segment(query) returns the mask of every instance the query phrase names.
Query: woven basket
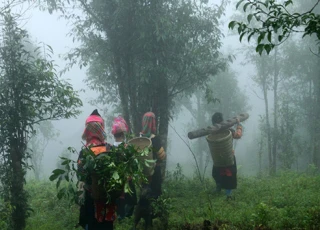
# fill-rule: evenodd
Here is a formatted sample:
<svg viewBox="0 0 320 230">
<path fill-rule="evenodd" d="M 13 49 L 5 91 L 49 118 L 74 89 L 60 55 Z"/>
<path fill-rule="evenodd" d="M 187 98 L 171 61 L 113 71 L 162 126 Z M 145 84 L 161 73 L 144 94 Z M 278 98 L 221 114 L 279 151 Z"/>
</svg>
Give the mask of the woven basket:
<svg viewBox="0 0 320 230">
<path fill-rule="evenodd" d="M 230 130 L 224 130 L 220 132 L 215 134 L 211 134 L 206 137 L 206 139 L 208 143 L 214 165 L 218 167 L 230 166 L 234 164 L 233 149 L 233 139 L 232 134 Z"/>
<path fill-rule="evenodd" d="M 134 138 L 128 141 L 128 144 L 132 144 L 138 152 L 147 151 L 148 151 L 148 154 L 145 156 L 141 156 L 140 158 L 142 161 L 147 160 L 153 160 L 153 153 L 151 150 L 152 143 L 150 139 L 145 137 L 136 137 L 138 138 Z M 144 164 L 143 172 L 145 176 L 152 176 L 154 172 L 155 164 L 156 163 L 147 163 L 151 166 L 149 167 L 145 165 Z"/>
</svg>

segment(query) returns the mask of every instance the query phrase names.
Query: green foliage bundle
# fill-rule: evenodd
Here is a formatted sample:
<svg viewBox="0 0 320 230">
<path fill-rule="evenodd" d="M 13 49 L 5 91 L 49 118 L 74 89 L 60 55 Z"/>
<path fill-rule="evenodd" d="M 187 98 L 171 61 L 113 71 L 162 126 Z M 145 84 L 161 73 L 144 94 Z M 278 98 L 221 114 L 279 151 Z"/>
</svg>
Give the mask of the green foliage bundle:
<svg viewBox="0 0 320 230">
<path fill-rule="evenodd" d="M 81 165 L 82 169 L 78 169 L 78 162 L 64 157 L 62 157 L 61 168 L 53 170 L 52 174 L 49 179 L 52 181 L 57 180 L 56 188 L 62 187 L 58 192 L 58 198 L 61 199 L 63 197 L 68 199 L 72 202 L 80 203 L 79 197 L 82 193 L 82 191 L 78 191 L 77 188 L 80 182 L 85 182 L 87 186 L 98 186 L 94 192 L 95 196 L 106 196 L 106 202 L 108 202 L 115 197 L 112 196 L 121 196 L 118 194 L 124 191 L 130 193 L 132 193 L 127 183 L 129 177 L 137 187 L 142 183 L 147 182 L 147 178 L 143 173 L 143 167 L 149 167 L 153 160 L 143 160 L 142 157 L 148 155 L 150 150 L 147 148 L 138 151 L 135 146 L 121 144 L 117 147 L 112 147 L 108 152 L 100 154 L 97 157 L 92 150 L 88 147 L 83 148 L 82 151 Z M 97 184 L 94 183 L 95 179 L 98 179 Z M 69 151 L 74 151 L 71 147 Z M 64 181 L 69 183 L 60 183 Z"/>
</svg>

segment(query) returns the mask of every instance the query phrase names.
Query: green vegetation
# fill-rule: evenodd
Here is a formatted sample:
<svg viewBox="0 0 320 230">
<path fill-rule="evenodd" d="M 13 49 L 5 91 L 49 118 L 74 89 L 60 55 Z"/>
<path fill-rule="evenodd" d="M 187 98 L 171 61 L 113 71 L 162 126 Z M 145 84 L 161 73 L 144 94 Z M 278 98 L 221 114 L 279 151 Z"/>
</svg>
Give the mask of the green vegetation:
<svg viewBox="0 0 320 230">
<path fill-rule="evenodd" d="M 111 194 L 122 194 L 123 189 L 127 192 L 131 192 L 126 183 L 129 177 L 131 178 L 133 183 L 137 185 L 143 182 L 147 182 L 147 179 L 143 172 L 145 167 L 149 167 L 156 161 L 143 158 L 148 155 L 151 150 L 146 147 L 140 151 L 133 145 L 127 145 L 121 144 L 117 147 L 111 148 L 108 152 L 108 154 L 102 153 L 97 156 L 95 154 L 90 148 L 82 148 L 81 165 L 82 165 L 80 170 L 77 168 L 78 162 L 64 157 L 60 157 L 62 161 L 61 166 L 57 169 L 53 170 L 52 174 L 49 179 L 52 181 L 57 180 L 56 187 L 60 189 L 58 192 L 58 198 L 68 198 L 72 204 L 73 202 L 79 203 L 78 199 L 82 192 L 77 190 L 79 182 L 91 183 L 93 193 L 93 197 L 100 200 L 105 198 L 109 199 L 113 198 Z M 69 147 L 69 151 L 75 152 L 75 150 Z M 75 182 L 77 183 L 75 187 Z"/>
<path fill-rule="evenodd" d="M 33 156 L 28 148 L 28 142 L 36 133 L 36 128 L 42 122 L 76 117 L 80 112 L 79 107 L 82 106 L 82 102 L 78 96 L 78 92 L 74 90 L 71 85 L 56 74 L 55 65 L 51 58 L 53 51 L 50 46 L 38 47 L 34 46 L 34 50 L 29 51 L 33 46 L 29 38 L 28 32 L 19 26 L 19 16 L 12 13 L 9 8 L 4 8 L 0 15 L 1 26 L 0 37 L 1 41 L 0 48 L 0 138 L 1 145 L 0 152 L 0 196 L 5 205 L 0 204 L 0 206 L 4 206 L 6 224 L 5 228 L 17 230 L 21 230 L 25 228 L 25 221 L 29 213 L 28 195 L 24 189 L 26 170 L 33 168 L 28 163 Z"/>
<path fill-rule="evenodd" d="M 214 181 L 210 178 L 205 179 L 205 184 L 201 184 L 197 178 L 187 178 L 183 176 L 182 171 L 179 169 L 168 174 L 164 187 L 165 193 L 157 204 L 157 210 L 167 211 L 169 215 L 169 229 L 284 229 L 320 229 L 320 197 L 319 193 L 320 187 L 320 177 L 311 167 L 309 173 L 279 172 L 276 177 L 246 178 L 240 177 L 238 181 L 238 189 L 234 191 L 235 200 L 227 201 L 224 194 L 214 194 Z M 26 229 L 30 230 L 43 229 L 71 229 L 76 225 L 78 216 L 78 206 L 69 206 L 65 200 L 58 201 L 56 197 L 56 191 L 53 183 L 32 181 L 28 183 L 27 188 L 30 195 L 30 203 L 34 211 L 28 220 Z M 128 230 L 132 224 L 132 220 L 128 219 L 120 223 L 116 220 L 115 229 L 120 230 Z M 158 218 L 154 220 L 154 229 L 162 229 L 164 221 Z M 142 230 L 143 221 L 140 224 Z M 209 228 L 203 228 L 205 224 Z"/>
</svg>

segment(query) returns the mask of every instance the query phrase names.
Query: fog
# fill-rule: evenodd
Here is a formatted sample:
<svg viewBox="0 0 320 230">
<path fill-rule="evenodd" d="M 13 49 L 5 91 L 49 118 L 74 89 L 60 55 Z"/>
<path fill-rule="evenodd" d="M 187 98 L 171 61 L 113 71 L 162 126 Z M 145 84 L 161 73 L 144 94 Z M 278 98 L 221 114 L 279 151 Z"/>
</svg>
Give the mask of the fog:
<svg viewBox="0 0 320 230">
<path fill-rule="evenodd" d="M 254 175 L 250 167 L 257 163 L 255 159 L 246 157 L 249 151 L 248 146 L 254 141 L 257 134 L 258 122 L 259 115 L 263 113 L 264 109 L 262 101 L 257 96 L 254 92 L 261 92 L 254 86 L 250 77 L 255 74 L 252 66 L 242 64 L 243 57 L 239 48 L 243 45 L 239 41 L 238 35 L 232 35 L 227 27 L 229 19 L 234 9 L 234 4 L 229 4 L 226 15 L 222 18 L 222 29 L 225 35 L 223 39 L 223 53 L 232 54 L 236 56 L 236 60 L 231 64 L 231 68 L 236 74 L 240 88 L 244 89 L 248 99 L 248 104 L 253 108 L 249 111 L 242 111 L 249 113 L 250 117 L 244 124 L 244 137 L 236 143 L 235 149 L 238 163 L 241 167 L 239 171 L 245 175 L 249 174 Z M 43 163 L 43 178 L 47 178 L 52 170 L 55 168 L 58 157 L 65 148 L 70 146 L 80 150 L 82 143 L 81 137 L 84 127 L 84 122 L 86 118 L 93 110 L 101 105 L 92 105 L 88 102 L 97 97 L 97 93 L 89 89 L 84 82 L 86 75 L 86 69 L 75 66 L 62 77 L 69 80 L 76 90 L 85 90 L 80 94 L 83 101 L 82 113 L 75 119 L 62 120 L 53 122 L 55 128 L 60 134 L 57 140 L 52 140 L 47 147 L 44 154 Z M 73 42 L 71 37 L 66 35 L 70 32 L 71 27 L 64 18 L 59 18 L 56 13 L 50 14 L 40 11 L 36 8 L 29 12 L 28 20 L 23 27 L 29 31 L 32 38 L 35 42 L 42 42 L 51 46 L 54 51 L 54 57 L 55 63 L 59 66 L 56 70 L 62 70 L 67 63 L 61 56 L 79 44 Z M 174 119 L 170 122 L 167 155 L 168 153 L 167 168 L 170 170 L 174 169 L 177 163 L 181 164 L 184 170 L 187 175 L 192 175 L 195 169 L 195 162 L 193 157 L 187 146 L 178 136 L 176 132 L 187 142 L 192 145 L 193 141 L 188 140 L 187 135 L 190 130 L 186 129 L 188 123 L 192 118 L 186 109 L 182 112 L 174 115 Z M 208 163 L 207 173 L 211 173 L 212 162 Z M 107 142 L 113 142 L 111 135 Z M 107 132 L 110 133 L 111 127 L 107 127 Z M 209 120 L 206 125 L 211 125 Z M 176 131 L 171 128 L 172 126 Z"/>
</svg>

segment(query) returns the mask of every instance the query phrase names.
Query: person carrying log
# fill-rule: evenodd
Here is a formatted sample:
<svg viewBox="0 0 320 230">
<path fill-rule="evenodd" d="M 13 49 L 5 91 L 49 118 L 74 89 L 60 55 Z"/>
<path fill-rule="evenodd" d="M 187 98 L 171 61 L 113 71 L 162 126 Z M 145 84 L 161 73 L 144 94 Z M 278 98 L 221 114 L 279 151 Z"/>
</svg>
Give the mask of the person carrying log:
<svg viewBox="0 0 320 230">
<path fill-rule="evenodd" d="M 226 193 L 227 199 L 228 200 L 232 199 L 232 190 L 237 188 L 237 169 L 236 158 L 234 154 L 234 150 L 232 148 L 232 160 L 233 164 L 232 165 L 224 166 L 219 166 L 215 161 L 213 166 L 212 173 L 212 177 L 214 178 L 216 185 L 216 193 L 220 193 L 222 189 L 226 189 Z M 242 126 L 240 123 L 239 119 L 237 119 L 236 129 L 229 128 L 230 131 L 232 136 L 232 140 L 235 139 L 240 139 L 242 136 Z M 212 117 L 212 124 L 214 125 L 218 125 L 223 122 L 223 114 L 219 112 L 216 112 Z M 219 153 L 213 153 L 216 154 L 221 154 Z"/>
</svg>

